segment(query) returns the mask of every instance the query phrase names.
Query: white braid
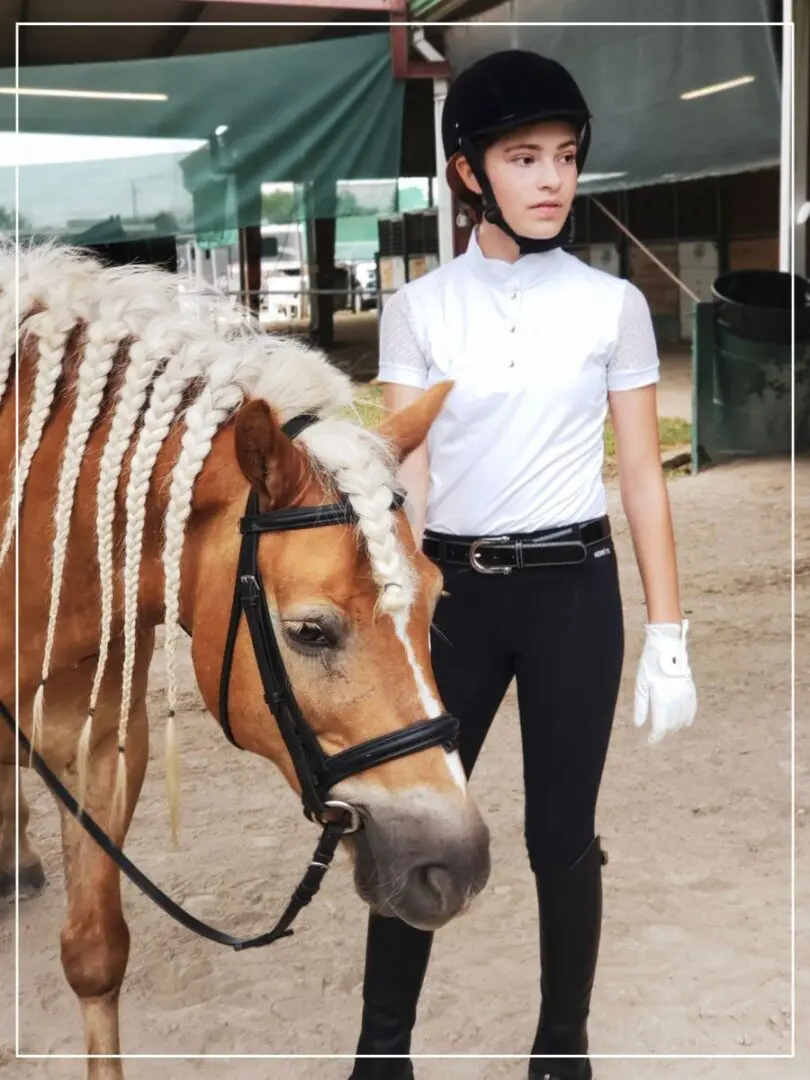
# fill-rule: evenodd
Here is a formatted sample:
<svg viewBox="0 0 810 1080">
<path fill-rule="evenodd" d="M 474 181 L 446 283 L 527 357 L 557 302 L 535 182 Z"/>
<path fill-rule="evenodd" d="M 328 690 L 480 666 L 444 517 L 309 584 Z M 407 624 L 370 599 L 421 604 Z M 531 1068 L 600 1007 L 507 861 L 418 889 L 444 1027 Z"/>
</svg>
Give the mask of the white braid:
<svg viewBox="0 0 810 1080">
<path fill-rule="evenodd" d="M 57 323 L 50 311 L 44 311 L 28 319 L 28 329 L 38 336 L 38 363 L 32 402 L 29 412 L 24 440 L 19 452 L 17 510 L 21 504 L 25 485 L 32 461 L 41 440 L 43 431 L 51 411 L 55 389 L 62 371 L 64 347 L 74 323 L 72 318 L 63 318 Z M 0 566 L 2 566 L 10 548 L 16 526 L 17 514 L 12 506 L 6 518 L 2 543 L 0 547 Z"/>
<path fill-rule="evenodd" d="M 119 717 L 118 736 L 119 752 L 124 754 L 133 680 L 138 609 L 138 591 L 147 499 L 152 472 L 161 447 L 171 428 L 185 391 L 191 381 L 204 373 L 206 352 L 196 343 L 178 349 L 155 381 L 131 465 L 126 498 L 126 522 L 124 588 L 125 616 L 124 630 L 125 640 L 122 693 Z"/>
<path fill-rule="evenodd" d="M 90 297 L 93 284 L 101 272 L 101 266 L 83 254 L 72 250 L 62 251 L 49 244 L 26 252 L 20 268 L 19 289 L 16 306 L 26 330 L 39 336 L 39 353 L 33 400 L 29 412 L 26 435 L 19 454 L 19 479 L 16 512 L 13 501 L 7 515 L 0 550 L 0 567 L 7 556 L 12 540 L 31 462 L 41 440 L 42 432 L 50 414 L 54 392 L 64 363 L 64 348 L 71 331 L 78 320 L 90 321 Z M 13 287 L 14 275 L 13 248 L 4 246 L 0 254 L 0 279 L 4 284 L 4 296 Z M 13 358 L 16 349 L 13 339 L 14 318 L 11 319 L 12 337 L 7 350 Z"/>
<path fill-rule="evenodd" d="M 163 556 L 165 583 L 165 645 L 169 711 L 172 715 L 176 709 L 177 687 L 174 659 L 178 630 L 180 573 L 185 525 L 190 514 L 193 486 L 210 450 L 213 439 L 218 429 L 244 401 L 243 391 L 234 382 L 234 361 L 227 358 L 215 362 L 208 371 L 207 382 L 195 403 L 189 408 L 184 417 L 186 427 L 178 460 L 174 468 L 165 522 L 165 542 Z"/>
<path fill-rule="evenodd" d="M 1 405 L 9 384 L 9 377 L 15 356 L 16 346 L 16 314 L 9 298 L 4 294 L 0 294 L 0 403 Z"/>
<path fill-rule="evenodd" d="M 101 641 L 88 712 L 80 741 L 78 760 L 79 784 L 78 802 L 83 805 L 86 784 L 88 757 L 91 743 L 92 723 L 108 658 L 112 625 L 114 584 L 113 533 L 115 514 L 115 498 L 123 461 L 160 356 L 159 352 L 151 352 L 143 342 L 133 342 L 129 349 L 129 362 L 124 383 L 119 396 L 108 438 L 105 444 L 98 481 L 96 527 L 98 542 L 98 560 L 101 588 Z"/>
<path fill-rule="evenodd" d="M 360 429 L 353 423 L 338 419 L 330 419 L 306 430 L 299 438 L 308 450 L 316 468 L 332 474 L 339 490 L 346 494 L 358 518 L 358 528 L 364 539 L 371 563 L 374 579 L 380 590 L 376 609 L 393 615 L 407 610 L 412 602 L 414 583 L 413 574 L 396 533 L 392 507 L 394 484 L 391 454 L 383 439 L 373 432 Z"/>
<path fill-rule="evenodd" d="M 55 522 L 56 532 L 53 546 L 52 577 L 49 620 L 39 688 L 34 703 L 33 741 L 36 746 L 41 737 L 45 684 L 50 673 L 50 666 L 61 594 L 62 580 L 67 551 L 74 496 L 86 445 L 93 425 L 101 408 L 108 379 L 119 342 L 117 322 L 111 326 L 102 318 L 87 327 L 84 354 L 78 375 L 76 400 L 67 435 L 59 480 Z"/>
<path fill-rule="evenodd" d="M 110 267 L 103 270 L 99 287 L 106 289 L 122 322 L 120 336 L 133 338 L 129 348 L 125 379 L 119 393 L 99 472 L 96 523 L 101 591 L 101 639 L 88 712 L 79 740 L 77 759 L 79 806 L 83 805 L 88 774 L 94 715 L 109 655 L 112 627 L 115 572 L 113 548 L 116 494 L 124 458 L 160 360 L 180 345 L 173 291 L 149 289 L 151 270 L 145 267 L 131 268 Z M 124 754 L 118 753 L 113 813 L 115 820 L 126 808 L 126 772 Z"/>
<path fill-rule="evenodd" d="M 227 355 L 215 361 L 208 370 L 206 384 L 195 403 L 188 409 L 184 417 L 185 431 L 178 460 L 174 468 L 165 520 L 165 541 L 163 553 L 165 609 L 164 614 L 165 637 L 164 648 L 167 676 L 168 714 L 167 745 L 167 772 L 172 830 L 176 838 L 179 822 L 177 769 L 178 765 L 177 738 L 175 724 L 177 696 L 176 647 L 179 628 L 179 602 L 181 565 L 185 527 L 190 513 L 194 483 L 207 457 L 217 430 L 242 403 L 244 395 L 234 378 L 242 354 L 236 349 L 231 357 Z"/>
</svg>

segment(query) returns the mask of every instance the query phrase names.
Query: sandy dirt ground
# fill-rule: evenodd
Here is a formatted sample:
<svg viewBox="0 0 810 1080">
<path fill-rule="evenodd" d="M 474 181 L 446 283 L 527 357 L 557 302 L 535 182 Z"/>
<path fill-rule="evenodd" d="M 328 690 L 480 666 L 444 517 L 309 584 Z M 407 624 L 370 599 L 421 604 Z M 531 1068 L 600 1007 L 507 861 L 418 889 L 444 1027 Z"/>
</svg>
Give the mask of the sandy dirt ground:
<svg viewBox="0 0 810 1080">
<path fill-rule="evenodd" d="M 590 1028 L 596 1080 L 799 1080 L 810 1076 L 810 866 L 807 626 L 810 559 L 810 461 L 797 462 L 797 844 L 798 1014 L 791 1014 L 790 465 L 774 460 L 733 464 L 670 481 L 700 712 L 695 725 L 652 750 L 632 724 L 632 684 L 642 639 L 642 595 L 615 482 L 610 497 L 624 590 L 628 657 L 597 823 L 611 859 L 605 873 L 605 922 Z M 187 1060 L 186 1054 L 352 1054 L 360 1016 L 365 910 L 353 892 L 347 859 L 341 857 L 293 937 L 267 950 L 236 954 L 180 929 L 125 881 L 125 910 L 132 932 L 132 953 L 121 1002 L 123 1043 L 126 1052 L 181 1055 L 175 1060 L 128 1062 L 127 1080 L 230 1076 L 239 1080 L 346 1080 L 349 1060 Z M 199 704 L 188 662 L 181 704 L 183 825 L 180 850 L 170 849 L 161 758 L 163 657 L 158 651 L 152 671 L 153 758 L 127 847 L 130 857 L 194 913 L 238 934 L 255 933 L 272 925 L 310 856 L 314 833 L 273 767 L 232 749 Z M 475 775 L 473 789 L 492 831 L 493 869 L 490 884 L 468 914 L 438 935 L 414 1039 L 414 1054 L 493 1054 L 493 1059 L 416 1061 L 417 1080 L 518 1080 L 526 1075 L 526 1060 L 499 1058 L 528 1053 L 539 999 L 536 904 L 523 846 L 520 755 L 514 687 L 503 704 Z M 55 807 L 36 777 L 26 777 L 35 830 L 51 882 L 44 894 L 20 907 L 20 1034 L 23 1053 L 82 1053 L 79 1010 L 62 974 L 57 937 L 64 904 Z M 14 1061 L 14 907 L 0 909 L 0 1069 L 21 1080 L 84 1078 L 81 1061 Z M 753 1060 L 647 1060 L 632 1055 L 741 1055 Z M 753 1059 L 791 1053 L 791 1025 L 796 1022 L 798 1061 Z"/>
</svg>

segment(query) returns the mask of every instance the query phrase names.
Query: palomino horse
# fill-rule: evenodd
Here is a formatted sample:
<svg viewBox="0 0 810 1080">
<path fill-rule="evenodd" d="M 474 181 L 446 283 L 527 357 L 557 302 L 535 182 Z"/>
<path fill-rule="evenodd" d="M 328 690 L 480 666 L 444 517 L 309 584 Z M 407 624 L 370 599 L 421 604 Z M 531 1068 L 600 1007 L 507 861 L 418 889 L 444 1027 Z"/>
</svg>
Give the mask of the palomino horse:
<svg viewBox="0 0 810 1080">
<path fill-rule="evenodd" d="M 484 886 L 489 874 L 489 832 L 472 800 L 454 744 L 414 736 L 444 718 L 429 658 L 429 627 L 442 576 L 416 548 L 396 490 L 395 468 L 423 441 L 451 385 L 444 383 L 370 433 L 346 413 L 354 398 L 350 381 L 318 353 L 285 339 L 268 338 L 234 317 L 226 300 L 211 300 L 204 314 L 167 273 L 149 268 L 106 268 L 81 252 L 47 245 L 19 251 L 19 293 L 15 307 L 14 250 L 0 256 L 0 462 L 12 463 L 18 441 L 17 469 L 2 468 L 0 496 L 4 510 L 0 574 L 0 607 L 13 611 L 15 550 L 19 565 L 18 722 L 23 733 L 114 842 L 122 846 L 139 796 L 148 754 L 146 686 L 157 626 L 164 625 L 167 674 L 167 772 L 173 823 L 178 813 L 178 757 L 173 719 L 177 696 L 176 643 L 181 629 L 190 635 L 194 674 L 206 706 L 238 745 L 272 760 L 293 790 L 306 797 L 308 772 L 295 763 L 258 661 L 253 624 L 230 625 L 235 579 L 245 574 L 239 521 L 273 529 L 253 546 L 266 629 L 317 752 L 354 761 L 327 794 L 363 825 L 343 839 L 354 862 L 356 890 L 374 909 L 431 930 L 457 915 Z M 119 870 L 63 809 L 67 912 L 61 935 L 62 966 L 82 1009 L 91 1078 L 122 1078 L 118 1031 L 118 1001 L 130 947 L 121 905 Z M 15 620 L 0 625 L 0 700 L 14 707 Z M 14 734 L 0 721 L 0 764 L 15 760 Z M 390 738 L 397 752 L 351 756 L 356 745 L 376 747 Z M 337 500 L 350 516 L 322 518 L 311 510 Z"/>
</svg>

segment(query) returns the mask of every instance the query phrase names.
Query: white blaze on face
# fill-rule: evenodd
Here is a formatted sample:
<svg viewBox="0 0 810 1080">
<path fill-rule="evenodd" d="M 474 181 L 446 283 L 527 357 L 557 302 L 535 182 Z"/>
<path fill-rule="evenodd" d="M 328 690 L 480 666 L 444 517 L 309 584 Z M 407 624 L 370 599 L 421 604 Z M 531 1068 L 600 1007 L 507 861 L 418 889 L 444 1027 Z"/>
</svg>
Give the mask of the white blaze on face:
<svg viewBox="0 0 810 1080">
<path fill-rule="evenodd" d="M 418 662 L 408 634 L 409 609 L 391 616 L 397 635 L 404 647 L 408 661 L 413 673 L 423 711 L 427 719 L 432 719 L 441 715 L 443 710 L 428 686 L 423 672 Z M 451 777 L 463 793 L 467 786 L 465 774 L 458 752 L 445 753 L 448 767 Z"/>
</svg>

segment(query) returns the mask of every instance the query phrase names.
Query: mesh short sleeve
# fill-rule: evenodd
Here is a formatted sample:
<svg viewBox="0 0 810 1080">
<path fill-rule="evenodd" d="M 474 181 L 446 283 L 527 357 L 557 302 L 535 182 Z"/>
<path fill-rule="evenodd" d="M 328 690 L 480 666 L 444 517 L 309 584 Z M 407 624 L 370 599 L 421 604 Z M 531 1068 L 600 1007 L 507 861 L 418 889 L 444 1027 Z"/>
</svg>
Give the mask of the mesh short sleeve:
<svg viewBox="0 0 810 1080">
<path fill-rule="evenodd" d="M 616 344 L 608 362 L 607 387 L 609 391 L 617 391 L 634 389 L 658 382 L 660 377 L 660 365 L 656 340 L 649 306 L 642 292 L 633 283 L 627 282 L 619 321 Z"/>
<path fill-rule="evenodd" d="M 382 382 L 394 383 L 421 389 L 427 387 L 429 364 L 420 345 L 414 325 L 408 298 L 404 289 L 400 289 L 386 302 L 381 315 L 380 330 L 378 379 Z"/>
</svg>

